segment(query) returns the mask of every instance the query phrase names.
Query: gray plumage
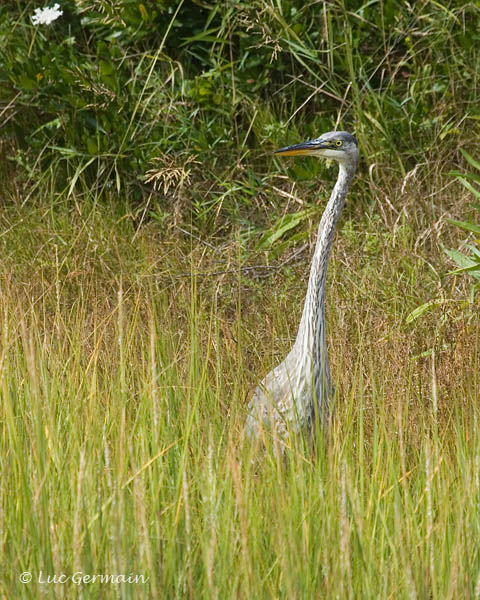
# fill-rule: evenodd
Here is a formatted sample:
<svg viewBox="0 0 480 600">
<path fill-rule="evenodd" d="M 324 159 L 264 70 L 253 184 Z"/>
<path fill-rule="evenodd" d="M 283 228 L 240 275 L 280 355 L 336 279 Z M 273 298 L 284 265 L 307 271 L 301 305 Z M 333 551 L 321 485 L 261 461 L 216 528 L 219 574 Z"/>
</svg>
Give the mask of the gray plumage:
<svg viewBox="0 0 480 600">
<path fill-rule="evenodd" d="M 285 360 L 270 371 L 256 389 L 249 405 L 246 426 L 247 435 L 257 437 L 262 430 L 266 429 L 286 438 L 289 432 L 296 432 L 302 429 L 310 430 L 316 416 L 324 423 L 328 413 L 328 403 L 333 394 L 326 343 L 325 320 L 325 284 L 328 261 L 335 228 L 358 163 L 359 153 L 356 138 L 347 132 L 329 132 L 316 139 L 280 149 L 277 153 L 284 156 L 305 155 L 317 155 L 336 160 L 339 164 L 338 177 L 319 224 L 315 250 L 312 261 L 304 308 L 295 342 Z"/>
</svg>

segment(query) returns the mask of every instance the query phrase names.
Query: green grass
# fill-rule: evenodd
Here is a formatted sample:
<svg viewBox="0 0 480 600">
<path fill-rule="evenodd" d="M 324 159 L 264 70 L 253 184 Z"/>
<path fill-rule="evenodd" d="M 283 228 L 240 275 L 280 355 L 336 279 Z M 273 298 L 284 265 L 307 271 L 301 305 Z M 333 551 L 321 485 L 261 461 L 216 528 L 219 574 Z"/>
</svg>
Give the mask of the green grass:
<svg viewBox="0 0 480 600">
<path fill-rule="evenodd" d="M 63 3 L 64 15 L 47 28 L 31 25 L 32 0 L 11 0 L 0 7 L 0 441 L 0 598 L 389 598 L 480 598 L 480 379 L 480 324 L 477 294 L 468 275 L 448 275 L 454 266 L 443 250 L 459 248 L 466 234 L 450 223 L 475 220 L 472 198 L 453 176 L 472 169 L 465 157 L 478 157 L 479 113 L 478 7 L 474 3 L 425 1 L 421 6 L 391 2 L 320 2 L 255 0 L 250 3 L 137 3 L 126 0 Z M 356 131 L 363 158 L 337 230 L 328 274 L 327 315 L 330 360 L 337 393 L 331 428 L 312 445 L 300 437 L 290 440 L 282 456 L 274 442 L 261 451 L 243 438 L 246 407 L 255 385 L 289 351 L 299 322 L 317 224 L 335 175 L 333 166 L 316 160 L 279 161 L 273 149 L 316 136 L 335 127 Z M 130 581 L 78 583 L 81 576 L 120 576 Z M 29 584 L 19 581 L 25 571 L 33 575 Z"/>
<path fill-rule="evenodd" d="M 452 0 L 443 3 L 427 0 L 414 9 L 402 2 L 271 0 L 204 5 L 177 0 L 149 5 L 125 0 L 73 0 L 51 27 L 33 27 L 30 17 L 36 5 L 32 0 L 9 0 L 0 6 L 0 117 L 9 160 L 30 177 L 30 186 L 45 180 L 56 192 L 86 188 L 100 193 L 116 188 L 138 208 L 152 200 L 152 185 L 144 185 L 148 175 L 190 162 L 195 173 L 187 190 L 175 190 L 190 201 L 196 221 L 212 223 L 204 203 L 206 190 L 219 201 L 212 212 L 229 218 L 247 208 L 261 178 L 275 170 L 271 150 L 339 127 L 357 133 L 363 155 L 378 167 L 371 174 L 387 180 L 405 176 L 416 168 L 431 179 L 440 164 L 460 158 L 459 147 L 474 148 L 479 135 L 479 8 L 475 3 Z M 311 179 L 323 168 L 310 166 L 291 167 L 298 179 Z M 171 197 L 165 193 L 154 198 L 169 213 Z M 241 193 L 236 195 L 224 187 L 232 181 Z"/>
<path fill-rule="evenodd" d="M 283 460 L 274 445 L 259 453 L 245 442 L 242 431 L 248 397 L 254 384 L 291 344 L 301 309 L 309 249 L 281 270 L 262 271 L 263 253 L 248 261 L 236 236 L 220 250 L 151 222 L 138 231 L 113 208 L 84 204 L 81 211 L 64 207 L 34 208 L 3 211 L 3 262 L 0 293 L 1 437 L 1 475 L 2 485 L 0 554 L 3 566 L 0 588 L 5 597 L 36 598 L 45 593 L 54 597 L 277 598 L 395 597 L 474 598 L 480 597 L 479 512 L 480 491 L 478 410 L 480 329 L 478 317 L 454 306 L 443 326 L 440 313 L 406 326 L 405 317 L 435 282 L 435 276 L 413 252 L 415 222 L 394 235 L 377 218 L 364 217 L 362 224 L 344 221 L 338 233 L 329 277 L 328 304 L 329 342 L 337 393 L 334 424 L 314 448 L 300 439 L 291 441 Z M 42 583 L 38 580 L 73 573 L 143 575 L 147 583 Z M 20 584 L 19 575 L 31 571 L 32 583 Z M 436 266 L 443 256 L 439 247 L 430 259 Z"/>
</svg>

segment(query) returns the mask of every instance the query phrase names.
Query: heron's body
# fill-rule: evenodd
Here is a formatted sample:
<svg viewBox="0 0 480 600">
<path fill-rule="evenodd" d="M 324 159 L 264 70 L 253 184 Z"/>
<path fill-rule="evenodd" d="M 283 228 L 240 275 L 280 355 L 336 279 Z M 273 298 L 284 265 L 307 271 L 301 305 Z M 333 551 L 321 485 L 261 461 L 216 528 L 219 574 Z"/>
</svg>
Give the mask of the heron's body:
<svg viewBox="0 0 480 600">
<path fill-rule="evenodd" d="M 359 156 L 357 142 L 353 136 L 345 132 L 330 132 L 315 140 L 282 149 L 277 152 L 284 155 L 316 154 L 337 160 L 339 164 L 338 178 L 319 224 L 316 245 L 311 267 L 305 303 L 295 343 L 284 361 L 275 367 L 258 386 L 250 403 L 246 426 L 249 435 L 257 436 L 264 428 L 273 430 L 282 437 L 302 429 L 310 429 L 316 416 L 322 421 L 328 413 L 328 403 L 333 393 L 326 342 L 325 323 L 325 281 L 330 250 L 336 225 L 357 166 Z"/>
</svg>

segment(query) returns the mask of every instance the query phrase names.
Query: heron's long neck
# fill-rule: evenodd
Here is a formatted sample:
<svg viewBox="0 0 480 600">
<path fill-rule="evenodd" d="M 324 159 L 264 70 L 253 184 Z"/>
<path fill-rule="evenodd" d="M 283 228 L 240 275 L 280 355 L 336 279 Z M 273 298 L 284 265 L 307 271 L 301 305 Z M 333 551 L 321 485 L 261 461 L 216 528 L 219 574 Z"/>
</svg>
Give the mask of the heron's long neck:
<svg viewBox="0 0 480 600">
<path fill-rule="evenodd" d="M 319 356 L 325 348 L 325 325 L 324 312 L 326 275 L 330 250 L 336 225 L 355 171 L 355 166 L 345 166 L 340 163 L 338 178 L 321 219 L 318 230 L 316 245 L 311 267 L 307 292 L 302 316 L 295 344 L 298 350 L 303 357 Z"/>
</svg>

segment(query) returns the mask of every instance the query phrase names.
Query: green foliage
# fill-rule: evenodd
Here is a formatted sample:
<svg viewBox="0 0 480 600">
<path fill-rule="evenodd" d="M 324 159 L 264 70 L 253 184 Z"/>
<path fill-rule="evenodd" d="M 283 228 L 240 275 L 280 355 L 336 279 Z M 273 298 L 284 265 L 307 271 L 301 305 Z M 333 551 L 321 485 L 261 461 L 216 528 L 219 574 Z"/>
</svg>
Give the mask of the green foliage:
<svg viewBox="0 0 480 600">
<path fill-rule="evenodd" d="M 161 91 L 169 79 L 174 86 L 179 70 L 170 59 L 160 60 L 162 45 L 154 49 L 153 55 L 145 52 L 144 46 L 154 30 L 153 17 L 161 18 L 164 30 L 173 20 L 166 9 L 144 19 L 137 3 L 79 3 L 64 5 L 64 15 L 49 26 L 33 26 L 28 21 L 29 3 L 12 29 L 7 8 L 2 9 L 2 58 L 5 89 L 4 98 L 15 97 L 22 109 L 18 110 L 12 125 L 20 144 L 29 148 L 41 157 L 40 167 L 44 169 L 52 162 L 60 166 L 59 174 L 68 175 L 83 169 L 91 181 L 103 186 L 115 181 L 118 187 L 134 182 L 155 154 L 163 150 L 179 147 L 167 142 L 164 119 L 159 119 L 158 114 L 166 116 L 173 100 Z M 177 121 L 181 113 L 169 115 L 171 121 Z M 128 59 L 130 52 L 137 60 Z"/>
<path fill-rule="evenodd" d="M 479 528 L 479 310 L 464 311 L 456 296 L 467 278 L 456 278 L 454 291 L 444 286 L 445 258 L 432 224 L 445 214 L 462 214 L 462 200 L 442 186 L 461 147 L 471 147 L 479 138 L 479 6 L 470 2 L 445 2 L 253 0 L 249 2 L 104 0 L 62 1 L 63 16 L 48 26 L 31 24 L 34 1 L 8 0 L 0 3 L 0 253 L 0 440 L 1 598 L 35 598 L 47 595 L 117 598 L 451 598 L 478 597 L 480 588 Z M 317 135 L 336 126 L 356 131 L 364 157 L 340 224 L 328 275 L 328 344 L 337 393 L 334 420 L 328 437 L 313 447 L 300 437 L 289 440 L 284 462 L 273 443 L 257 455 L 242 436 L 247 402 L 254 385 L 291 348 L 300 316 L 311 248 L 321 206 L 314 201 L 328 188 L 333 173 L 319 160 L 280 161 L 270 153 L 276 147 Z M 40 584 L 39 574 L 137 573 L 148 578 L 147 584 Z M 478 174 L 457 173 L 466 189 L 478 190 Z M 459 224 L 477 237 L 477 220 L 467 216 Z M 464 256 L 473 261 L 479 246 L 474 238 Z M 22 570 L 34 573 L 31 584 L 20 583 Z M 417 308 L 420 298 L 435 298 Z"/>
<path fill-rule="evenodd" d="M 480 286 L 480 225 L 473 222 L 463 221 L 452 219 L 448 219 L 449 222 L 465 231 L 474 234 L 473 243 L 463 243 L 462 249 L 470 252 L 469 256 L 459 250 L 453 249 L 443 248 L 445 254 L 457 264 L 459 268 L 451 272 L 451 274 L 458 274 L 467 273 L 473 277 L 477 282 L 471 287 L 470 296 L 470 305 L 474 300 L 475 292 Z M 480 200 L 480 191 L 474 186 L 480 184 L 480 175 L 475 173 L 468 173 L 457 171 L 451 171 L 449 175 L 454 175 L 457 179 L 468 191 L 472 193 L 477 200 Z M 446 305 L 450 302 L 444 298 L 431 299 L 414 309 L 406 318 L 406 323 L 411 323 L 431 310 L 432 308 L 441 307 L 445 310 Z M 459 149 L 467 161 L 472 167 L 480 172 L 480 163 L 473 158 L 466 150 Z M 480 205 L 472 202 L 471 207 L 474 211 L 480 211 Z M 442 315 L 445 319 L 446 312 Z"/>
<path fill-rule="evenodd" d="M 87 187 L 103 191 L 108 185 L 129 193 L 129 198 L 143 199 L 152 189 L 142 183 L 159 156 L 193 157 L 201 153 L 205 176 L 229 177 L 238 169 L 237 178 L 245 182 L 242 172 L 245 164 L 255 165 L 257 154 L 244 152 L 263 143 L 268 147 L 313 136 L 336 125 L 356 131 L 364 152 L 375 164 L 388 164 L 388 175 L 403 176 L 415 165 L 426 160 L 439 139 L 455 145 L 471 135 L 479 114 L 478 7 L 472 3 L 423 3 L 421 7 L 397 2 L 303 2 L 295 0 L 218 3 L 191 3 L 180 0 L 145 3 L 134 0 L 71 0 L 62 3 L 63 15 L 51 24 L 34 26 L 30 19 L 35 3 L 20 0 L 0 6 L 0 95 L 7 132 L 13 144 L 12 158 L 35 180 L 49 168 L 57 191 L 67 189 L 74 173 Z M 312 176 L 311 166 L 302 175 L 298 165 L 299 178 Z M 451 110 L 452 105 L 461 107 L 461 113 Z"/>
<path fill-rule="evenodd" d="M 259 242 L 259 249 L 266 249 L 277 243 L 278 241 L 288 233 L 296 229 L 301 222 L 311 217 L 314 213 L 311 208 L 303 211 L 300 211 L 282 216 L 278 221 L 273 224 L 271 228 L 267 229 Z M 290 236 L 290 242 L 293 238 L 298 241 L 298 235 Z"/>
<path fill-rule="evenodd" d="M 479 282 L 474 287 L 474 289 L 480 287 L 480 224 L 464 221 L 449 219 L 451 223 L 466 231 L 474 234 L 473 244 L 464 244 L 464 248 L 470 251 L 469 257 L 463 253 L 453 249 L 445 250 L 448 256 L 456 262 L 460 268 L 453 273 L 468 273 Z M 457 171 L 452 172 L 457 178 L 463 186 L 473 194 L 477 201 L 480 201 L 480 190 L 475 186 L 480 184 L 480 163 L 473 158 L 469 153 L 462 149 L 460 150 L 468 162 L 479 173 L 461 173 Z M 473 203 L 471 208 L 475 211 L 480 213 L 480 203 Z"/>
</svg>

